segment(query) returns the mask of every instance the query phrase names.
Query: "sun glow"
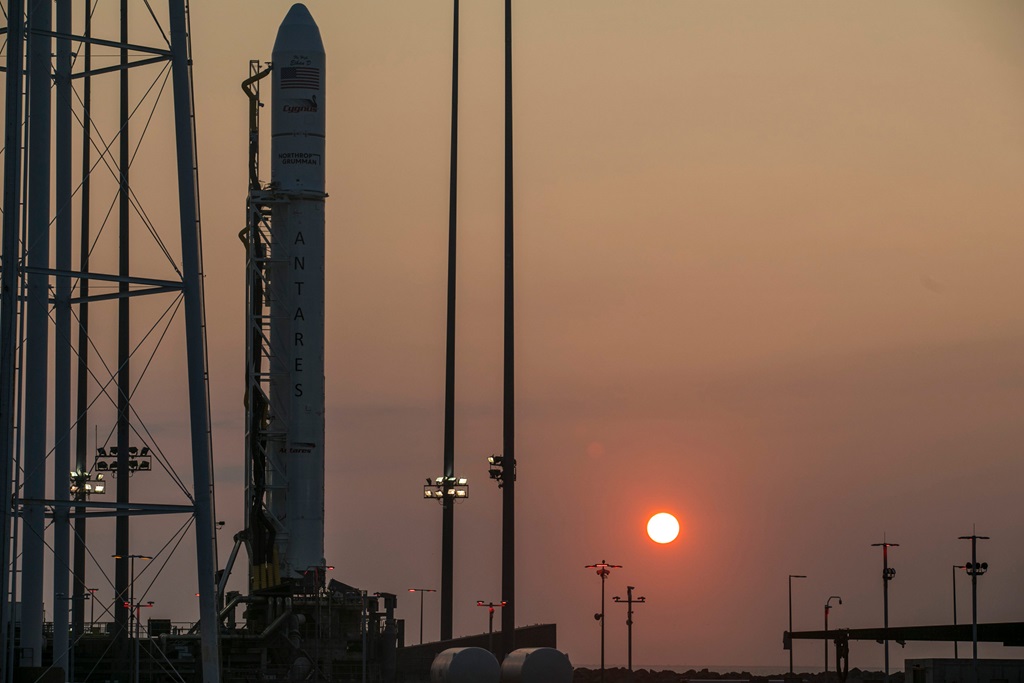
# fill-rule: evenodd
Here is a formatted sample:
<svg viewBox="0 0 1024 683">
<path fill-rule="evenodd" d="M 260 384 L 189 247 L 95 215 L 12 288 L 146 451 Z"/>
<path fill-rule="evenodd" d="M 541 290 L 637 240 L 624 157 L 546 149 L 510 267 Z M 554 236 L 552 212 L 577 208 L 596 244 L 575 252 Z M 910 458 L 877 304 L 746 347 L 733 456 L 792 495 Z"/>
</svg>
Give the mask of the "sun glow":
<svg viewBox="0 0 1024 683">
<path fill-rule="evenodd" d="M 672 515 L 665 512 L 661 512 L 651 517 L 647 524 L 647 532 L 650 538 L 657 543 L 662 544 L 666 544 L 671 542 L 676 539 L 679 533 L 680 527 L 678 520 Z"/>
</svg>

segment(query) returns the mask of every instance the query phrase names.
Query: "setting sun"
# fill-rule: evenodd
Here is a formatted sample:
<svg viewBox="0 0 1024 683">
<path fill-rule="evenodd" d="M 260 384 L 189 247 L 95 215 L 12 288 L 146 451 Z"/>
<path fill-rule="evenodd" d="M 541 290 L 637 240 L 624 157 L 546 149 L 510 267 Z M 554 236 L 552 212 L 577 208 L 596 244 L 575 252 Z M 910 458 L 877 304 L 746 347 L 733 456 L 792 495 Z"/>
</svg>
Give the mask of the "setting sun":
<svg viewBox="0 0 1024 683">
<path fill-rule="evenodd" d="M 662 512 L 651 517 L 647 524 L 647 532 L 650 538 L 657 543 L 666 544 L 671 542 L 676 539 L 679 533 L 680 527 L 678 520 L 672 515 L 668 513 Z"/>
</svg>

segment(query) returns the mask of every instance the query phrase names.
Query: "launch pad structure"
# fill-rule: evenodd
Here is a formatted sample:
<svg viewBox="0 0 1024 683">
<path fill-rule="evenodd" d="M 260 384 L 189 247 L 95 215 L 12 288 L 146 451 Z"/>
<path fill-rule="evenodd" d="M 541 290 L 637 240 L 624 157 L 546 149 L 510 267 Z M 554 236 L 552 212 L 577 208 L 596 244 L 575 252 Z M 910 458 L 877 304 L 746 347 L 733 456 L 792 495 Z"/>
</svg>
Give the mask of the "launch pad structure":
<svg viewBox="0 0 1024 683">
<path fill-rule="evenodd" d="M 0 602 L 0 683 L 7 683 L 20 674 L 79 680 L 73 656 L 84 640 L 84 602 L 91 597 L 86 578 L 87 559 L 94 564 L 93 578 L 107 575 L 103 565 L 113 564 L 112 601 L 103 610 L 114 616 L 102 674 L 109 680 L 139 680 L 139 607 L 130 567 L 141 555 L 129 546 L 129 524 L 140 515 L 185 515 L 195 534 L 196 579 L 201 624 L 217 623 L 216 558 L 206 340 L 188 0 L 167 0 L 160 17 L 152 3 L 122 0 L 106 32 L 92 28 L 97 3 L 8 1 L 6 9 L 4 193 L 0 293 L 0 453 L 4 483 Z M 160 339 L 174 328 L 184 339 L 184 353 L 177 363 L 184 377 L 192 485 L 179 476 L 137 406 L 146 392 L 144 378 L 157 350 L 143 350 L 149 334 L 133 336 L 132 313 L 159 310 L 160 305 L 134 306 L 139 297 L 169 305 L 152 328 Z M 172 93 L 168 128 L 173 136 L 172 207 L 162 207 L 154 221 L 129 178 L 131 168 L 145 165 L 138 152 L 165 87 Z M 131 497 L 131 476 L 155 464 L 171 475 L 182 494 L 183 503 L 143 502 Z M 195 634 L 199 676 L 209 683 L 220 681 L 217 629 L 204 627 Z M 103 564 L 85 546 L 87 520 L 115 520 L 115 554 Z M 141 274 L 152 263 L 132 261 L 141 251 L 137 236 L 148 236 L 164 258 L 163 275 Z M 114 425 L 95 456 L 87 446 L 90 426 L 100 427 L 98 415 Z M 114 334 L 87 322 L 105 306 L 117 309 Z M 132 101 L 130 85 L 147 71 L 159 74 L 142 97 Z M 111 101 L 117 104 L 112 131 L 105 135 L 97 112 Z M 116 241 L 108 251 L 99 239 L 110 218 L 115 215 Z M 106 492 L 102 469 L 115 480 L 116 502 L 93 498 Z M 129 5 L 147 27 L 145 35 L 129 34 Z M 117 61 L 94 65 L 95 47 L 115 50 Z M 104 184 L 113 197 L 106 215 L 89 201 L 104 194 Z M 74 182 L 73 144 L 80 144 L 81 176 Z M 44 603 L 53 611 L 52 635 L 44 634 Z M 116 361 L 104 361 L 103 341 L 116 348 Z M 75 227 L 79 231 L 78 268 L 72 266 Z M 91 91 L 104 86 L 112 96 L 101 103 Z M 53 591 L 47 594 L 42 583 L 52 573 Z M 178 231 L 160 233 L 167 219 Z M 72 359 L 77 359 L 77 380 L 72 380 Z M 132 373 L 132 357 L 145 361 Z"/>
<path fill-rule="evenodd" d="M 0 286 L 0 452 L 4 481 L 0 603 L 0 683 L 20 679 L 63 681 L 200 681 L 285 680 L 384 681 L 393 679 L 399 628 L 394 594 L 372 594 L 326 578 L 323 525 L 324 55 L 317 28 L 303 5 L 294 5 L 282 25 L 272 64 L 255 68 L 246 88 L 250 96 L 250 174 L 247 229 L 247 361 L 245 522 L 223 570 L 218 569 L 196 147 L 188 1 L 167 0 L 164 16 L 151 0 L 123 0 L 103 16 L 98 2 L 8 0 L 6 8 L 4 194 Z M 144 554 L 130 544 L 129 526 L 141 515 L 182 515 L 188 520 L 164 547 L 176 546 L 193 526 L 200 621 L 185 630 L 154 624 L 141 630 L 141 608 L 153 605 L 135 567 L 167 560 Z M 155 358 L 140 350 L 151 336 L 162 340 L 178 321 L 185 351 L 173 374 L 184 378 L 189 434 L 191 485 L 174 472 L 174 463 L 145 422 L 145 376 Z M 165 85 L 173 97 L 167 126 L 174 138 L 172 199 L 177 215 L 163 207 L 152 214 L 171 218 L 178 234 L 170 240 L 145 207 L 140 188 L 154 175 L 166 197 L 167 173 L 151 172 L 139 150 L 155 113 Z M 259 180 L 259 79 L 268 74 L 273 84 L 272 178 L 266 185 Z M 163 469 L 181 490 L 184 502 L 140 502 L 150 492 L 131 477 L 158 469 Z M 243 546 L 248 556 L 248 592 L 227 592 L 228 576 Z M 115 551 L 108 561 L 93 549 L 97 525 L 112 521 Z M 150 236 L 171 275 L 149 271 L 152 261 L 140 255 L 139 235 Z M 136 302 L 172 301 L 141 340 L 138 319 L 160 307 Z M 86 600 L 110 619 L 105 632 L 85 628 Z M 111 565 L 110 605 L 98 605 L 96 592 Z M 113 312 L 117 325 L 90 328 L 90 313 Z M 100 63 L 94 47 L 113 49 L 118 61 Z M 147 68 L 159 72 L 148 89 L 138 85 Z M 90 431 L 109 428 L 108 435 L 89 446 Z M 116 240 L 101 240 L 109 220 Z M 92 93 L 105 87 L 111 95 L 101 101 Z M 52 623 L 44 623 L 44 604 L 52 609 Z M 72 161 L 81 161 L 81 177 L 73 174 Z M 114 104 L 105 121 L 96 113 Z M 52 592 L 42 585 L 52 572 Z"/>
</svg>

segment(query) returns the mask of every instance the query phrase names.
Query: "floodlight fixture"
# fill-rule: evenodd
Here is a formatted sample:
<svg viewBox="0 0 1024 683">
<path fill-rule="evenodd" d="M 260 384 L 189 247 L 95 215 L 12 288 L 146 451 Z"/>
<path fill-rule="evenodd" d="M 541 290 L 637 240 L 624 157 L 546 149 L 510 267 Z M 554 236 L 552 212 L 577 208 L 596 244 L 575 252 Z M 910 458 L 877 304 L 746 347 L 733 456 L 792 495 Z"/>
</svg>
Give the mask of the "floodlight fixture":
<svg viewBox="0 0 1024 683">
<path fill-rule="evenodd" d="M 488 471 L 489 477 L 497 482 L 499 488 L 503 488 L 504 484 L 504 456 L 500 455 L 490 455 L 487 460 L 489 466 Z M 513 460 L 513 480 L 515 477 L 515 463 Z"/>
<path fill-rule="evenodd" d="M 469 495 L 468 479 L 463 477 L 449 476 L 439 476 L 432 481 L 428 478 L 426 483 L 423 487 L 423 495 L 424 499 L 438 500 L 442 504 L 454 499 L 461 500 L 468 499 Z"/>
<path fill-rule="evenodd" d="M 95 478 L 95 483 L 92 483 L 93 477 L 91 473 L 87 471 L 73 471 L 69 473 L 70 479 L 69 493 L 76 499 L 83 499 L 87 496 L 93 494 L 101 494 L 105 493 L 104 474 L 98 473 Z"/>
</svg>

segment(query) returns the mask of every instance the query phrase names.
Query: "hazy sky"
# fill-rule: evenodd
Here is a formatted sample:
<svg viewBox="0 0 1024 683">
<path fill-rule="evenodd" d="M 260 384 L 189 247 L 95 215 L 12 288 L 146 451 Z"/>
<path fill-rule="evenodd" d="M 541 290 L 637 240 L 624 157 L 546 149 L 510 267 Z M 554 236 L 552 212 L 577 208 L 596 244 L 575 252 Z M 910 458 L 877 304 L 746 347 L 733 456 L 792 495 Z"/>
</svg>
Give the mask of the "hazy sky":
<svg viewBox="0 0 1024 683">
<path fill-rule="evenodd" d="M 787 574 L 809 575 L 794 585 L 794 626 L 820 629 L 825 598 L 843 596 L 830 621 L 834 626 L 869 627 L 882 623 L 880 540 L 894 540 L 890 611 L 893 626 L 951 622 L 951 565 L 970 559 L 962 536 L 976 523 L 991 570 L 979 583 L 982 621 L 1021 621 L 1024 525 L 1020 512 L 1024 431 L 1024 230 L 1024 6 L 1016 2 L 760 2 L 752 0 L 533 0 L 514 3 L 517 294 L 518 618 L 521 624 L 556 622 L 560 645 L 578 666 L 597 663 L 600 580 L 583 566 L 603 559 L 625 566 L 608 579 L 609 597 L 632 585 L 649 600 L 634 616 L 634 665 L 681 664 L 784 665 Z M 336 578 L 368 590 L 398 592 L 409 643 L 417 640 L 418 601 L 406 587 L 439 587 L 441 506 L 421 499 L 421 483 L 441 472 L 452 5 L 431 0 L 310 0 L 328 55 L 327 264 L 327 556 Z M 462 17 L 456 471 L 471 480 L 471 497 L 456 509 L 455 635 L 485 631 L 488 614 L 474 602 L 500 599 L 500 494 L 487 477 L 485 456 L 501 451 L 503 3 L 465 0 Z M 251 59 L 269 59 L 276 29 L 290 2 L 220 0 L 191 3 L 218 491 L 222 562 L 242 521 L 244 252 L 239 242 L 246 188 L 246 99 L 239 88 Z M 679 541 L 661 548 L 645 538 L 645 520 L 657 510 L 675 513 L 684 527 Z M 625 664 L 625 607 L 608 603 L 608 664 Z M 881 666 L 882 647 L 860 642 L 851 645 L 851 666 Z M 893 647 L 894 669 L 906 657 L 951 654 L 952 645 Z M 797 644 L 796 663 L 821 667 L 821 643 Z M 175 619 L 195 616 L 169 593 L 156 599 Z M 437 637 L 438 597 L 426 598 L 427 638 Z M 969 621 L 969 581 L 959 577 L 961 621 Z"/>
</svg>

